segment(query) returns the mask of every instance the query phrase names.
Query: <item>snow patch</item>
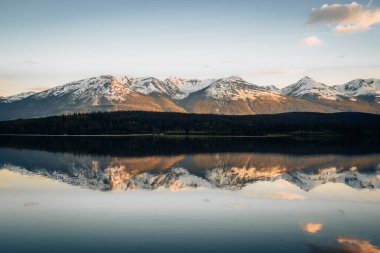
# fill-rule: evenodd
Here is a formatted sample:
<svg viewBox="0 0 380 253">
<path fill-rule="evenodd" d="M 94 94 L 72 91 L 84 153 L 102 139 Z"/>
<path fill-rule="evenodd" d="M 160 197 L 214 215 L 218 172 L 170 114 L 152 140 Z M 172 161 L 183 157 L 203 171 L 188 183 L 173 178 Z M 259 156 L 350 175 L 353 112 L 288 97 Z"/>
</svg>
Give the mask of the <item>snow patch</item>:
<svg viewBox="0 0 380 253">
<path fill-rule="evenodd" d="M 73 82 L 44 91 L 39 93 L 35 95 L 36 98 L 59 97 L 67 95 L 71 96 L 73 102 L 91 98 L 98 102 L 100 98 L 104 98 L 108 100 L 115 101 L 121 101 L 125 100 L 127 95 L 131 93 L 132 91 L 128 86 L 120 82 L 112 76 L 100 76 Z"/>
<path fill-rule="evenodd" d="M 0 101 L 2 103 L 12 103 L 23 99 L 33 95 L 37 93 L 36 92 L 30 91 L 28 92 L 24 92 L 16 95 L 10 96 L 3 98 L 2 99 L 4 100 Z"/>
<path fill-rule="evenodd" d="M 379 97 L 380 95 L 380 80 L 378 79 L 356 79 L 345 84 L 334 86 L 335 89 L 345 94 L 345 95 L 354 97 L 361 96 L 372 96 Z"/>
<path fill-rule="evenodd" d="M 235 76 L 231 76 L 231 77 L 220 79 L 211 84 L 206 90 L 206 95 L 217 100 L 236 100 L 243 99 L 241 100 L 249 99 L 254 100 L 258 98 L 262 98 L 274 100 L 283 100 L 285 99 L 283 95 L 277 92 L 273 92 L 264 87 L 262 87 L 249 83 L 245 81 L 239 77 Z"/>
<path fill-rule="evenodd" d="M 329 100 L 338 100 L 342 98 L 340 97 L 345 97 L 343 93 L 337 90 L 322 83 L 318 82 L 314 80 L 309 77 L 305 77 L 296 83 L 282 89 L 283 94 L 296 97 L 300 97 L 305 95 L 309 95 L 316 96 L 322 99 Z"/>
</svg>

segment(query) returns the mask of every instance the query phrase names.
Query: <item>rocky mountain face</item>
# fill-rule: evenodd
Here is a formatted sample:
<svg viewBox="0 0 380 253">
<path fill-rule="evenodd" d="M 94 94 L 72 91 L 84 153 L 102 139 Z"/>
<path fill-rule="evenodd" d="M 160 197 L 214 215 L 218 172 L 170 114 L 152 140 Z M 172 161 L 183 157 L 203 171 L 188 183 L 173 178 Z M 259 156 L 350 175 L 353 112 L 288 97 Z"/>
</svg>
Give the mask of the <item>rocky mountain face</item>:
<svg viewBox="0 0 380 253">
<path fill-rule="evenodd" d="M 380 95 L 380 80 L 376 79 L 357 79 L 342 85 L 338 85 L 333 87 L 335 89 L 353 98 L 362 98 L 373 99 L 379 101 Z"/>
<path fill-rule="evenodd" d="M 365 82 L 360 83 L 356 80 L 342 85 L 331 87 L 316 81 L 309 77 L 305 77 L 296 83 L 282 89 L 283 94 L 303 99 L 320 106 L 327 108 L 332 111 L 336 112 L 349 111 L 363 112 L 376 113 L 380 113 L 379 106 L 379 99 L 376 97 L 380 95 L 373 91 L 378 90 L 376 91 L 380 92 L 379 86 L 373 85 L 372 84 L 371 89 L 368 88 L 368 84 Z M 368 92 L 354 92 L 352 86 L 351 82 L 355 83 L 356 90 L 365 90 Z M 368 90 L 372 90 L 371 94 Z"/>
<path fill-rule="evenodd" d="M 226 78 L 202 80 L 171 77 L 163 81 L 153 77 L 138 78 L 126 76 L 100 76 L 73 82 L 37 93 L 31 92 L 8 97 L 0 97 L 0 120 L 40 117 L 72 113 L 82 113 L 98 111 L 136 110 L 166 112 L 203 113 L 242 115 L 247 114 L 270 114 L 274 113 L 306 111 L 313 112 L 329 112 L 352 111 L 375 113 L 380 113 L 380 79 L 355 80 L 345 84 L 331 87 L 307 77 L 281 90 L 273 86 L 259 86 L 248 82 L 237 76 L 233 76 Z"/>
<path fill-rule="evenodd" d="M 321 106 L 312 104 L 308 101 L 285 95 L 278 91 L 274 91 L 267 87 L 263 87 L 249 83 L 239 77 L 234 76 L 216 80 L 209 86 L 201 90 L 192 93 L 178 103 L 189 112 L 194 113 L 202 113 L 225 114 L 237 115 L 252 114 L 262 114 L 288 112 L 306 111 L 317 112 L 328 112 L 330 108 L 325 108 Z"/>
<path fill-rule="evenodd" d="M 286 87 L 281 90 L 283 94 L 296 97 L 315 97 L 321 99 L 329 100 L 333 100 L 346 99 L 345 94 L 337 90 L 322 83 L 316 81 L 307 76 L 300 80 L 296 83 Z"/>
<path fill-rule="evenodd" d="M 65 85 L 59 86 L 24 98 L 11 103 L 0 103 L 0 119 L 30 118 L 73 113 L 81 113 L 98 111 L 136 110 L 153 111 L 164 111 L 187 112 L 180 107 L 166 94 L 171 91 L 166 86 L 162 86 L 163 82 L 158 81 L 154 79 L 134 79 L 126 77 L 118 78 L 111 76 L 102 76 L 69 83 Z"/>
<path fill-rule="evenodd" d="M 16 95 L 5 97 L 0 97 L 0 103 L 6 103 L 4 104 L 11 103 L 18 101 L 35 94 L 36 92 L 31 91 L 29 92 L 24 92 Z"/>
</svg>

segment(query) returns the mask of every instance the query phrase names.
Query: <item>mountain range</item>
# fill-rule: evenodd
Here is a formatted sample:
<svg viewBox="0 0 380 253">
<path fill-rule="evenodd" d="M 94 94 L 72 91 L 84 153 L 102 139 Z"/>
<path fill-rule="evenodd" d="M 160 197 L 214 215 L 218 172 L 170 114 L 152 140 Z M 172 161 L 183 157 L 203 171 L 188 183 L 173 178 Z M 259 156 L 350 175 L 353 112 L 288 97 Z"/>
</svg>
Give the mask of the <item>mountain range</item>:
<svg viewBox="0 0 380 253">
<path fill-rule="evenodd" d="M 75 113 L 84 113 L 96 111 L 115 111 L 126 110 L 168 112 L 239 115 L 252 114 L 268 114 L 288 112 L 347 112 L 354 111 L 380 114 L 380 79 L 357 79 L 342 85 L 330 86 L 324 84 L 306 76 L 297 82 L 279 90 L 274 86 L 261 86 L 248 82 L 237 76 L 217 79 L 208 79 L 204 80 L 173 77 L 162 80 L 153 77 L 139 78 L 127 76 L 116 76 L 106 75 L 72 82 L 36 93 L 28 92 L 8 97 L 0 97 L 0 120 L 8 120 L 22 118 L 32 118 Z"/>
</svg>

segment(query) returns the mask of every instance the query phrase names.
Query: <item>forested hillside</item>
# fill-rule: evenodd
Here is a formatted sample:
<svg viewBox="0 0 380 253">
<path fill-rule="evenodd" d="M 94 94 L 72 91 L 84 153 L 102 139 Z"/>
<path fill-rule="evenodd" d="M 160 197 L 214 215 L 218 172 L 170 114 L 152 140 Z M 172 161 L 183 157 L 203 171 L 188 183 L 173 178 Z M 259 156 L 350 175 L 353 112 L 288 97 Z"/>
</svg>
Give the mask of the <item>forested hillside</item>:
<svg viewBox="0 0 380 253">
<path fill-rule="evenodd" d="M 130 111 L 126 112 L 104 112 L 85 114 L 76 114 L 34 119 L 7 121 L 0 122 L 0 134 L 32 134 L 55 135 L 103 135 L 107 134 L 124 135 L 131 134 L 204 135 L 221 135 L 260 136 L 282 134 L 309 134 L 354 135 L 380 135 L 380 115 L 360 113 L 336 113 L 332 114 L 314 113 L 289 113 L 269 115 L 258 115 L 236 116 L 195 114 L 149 112 Z"/>
</svg>

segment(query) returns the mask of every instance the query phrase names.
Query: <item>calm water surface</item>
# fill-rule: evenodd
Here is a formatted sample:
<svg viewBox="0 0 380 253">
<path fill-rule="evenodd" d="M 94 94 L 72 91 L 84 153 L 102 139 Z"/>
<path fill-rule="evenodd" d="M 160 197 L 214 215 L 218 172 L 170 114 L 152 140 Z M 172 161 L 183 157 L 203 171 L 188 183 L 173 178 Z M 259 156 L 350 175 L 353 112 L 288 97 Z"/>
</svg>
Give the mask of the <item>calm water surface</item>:
<svg viewBox="0 0 380 253">
<path fill-rule="evenodd" d="M 2 136 L 0 142 L 0 252 L 311 252 L 380 253 L 380 146 L 377 140 L 333 139 L 237 138 L 121 137 L 8 137 Z"/>
</svg>

